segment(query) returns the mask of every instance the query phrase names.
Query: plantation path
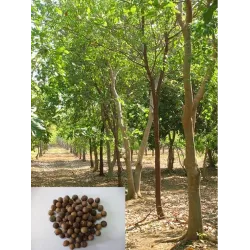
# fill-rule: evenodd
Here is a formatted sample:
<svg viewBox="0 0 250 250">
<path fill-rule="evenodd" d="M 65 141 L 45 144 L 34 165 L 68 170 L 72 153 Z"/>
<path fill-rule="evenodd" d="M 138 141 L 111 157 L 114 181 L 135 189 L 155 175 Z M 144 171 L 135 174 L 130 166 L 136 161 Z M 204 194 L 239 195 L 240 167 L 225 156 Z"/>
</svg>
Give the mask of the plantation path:
<svg viewBox="0 0 250 250">
<path fill-rule="evenodd" d="M 156 217 L 154 187 L 155 183 L 154 176 L 154 159 L 151 154 L 146 156 L 143 162 L 142 182 L 141 187 L 143 198 L 126 202 L 126 228 L 129 229 L 126 233 L 126 250 L 147 250 L 151 249 L 162 250 L 168 250 L 175 244 L 171 243 L 164 243 L 163 241 L 170 237 L 174 237 L 182 235 L 185 231 L 187 227 L 188 210 L 187 181 L 184 171 L 179 165 L 177 158 L 174 173 L 170 173 L 165 169 L 167 156 L 161 154 L 162 178 L 162 198 L 163 208 L 166 218 L 163 220 L 158 221 Z M 32 161 L 31 174 L 32 182 L 32 186 L 48 186 L 52 187 L 57 186 L 117 186 L 117 168 L 114 169 L 114 177 L 110 178 L 108 176 L 100 177 L 98 172 L 93 173 L 90 167 L 89 157 L 87 154 L 87 162 L 80 160 L 68 151 L 58 146 L 48 148 L 50 149 L 38 160 Z M 215 170 L 208 171 L 209 181 L 205 182 L 201 180 L 201 197 L 204 229 L 205 233 L 215 236 L 217 235 L 217 212 L 218 208 L 217 199 L 217 174 Z M 213 250 L 218 249 L 216 244 L 205 240 L 201 240 L 193 243 L 189 243 L 185 246 L 181 246 L 177 249 Z M 126 173 L 124 170 L 122 176 L 125 187 L 127 182 Z M 148 216 L 138 227 L 133 228 L 137 222 Z M 104 162 L 104 172 L 107 172 L 106 162 Z M 192 246 L 194 248 L 187 248 Z"/>
</svg>

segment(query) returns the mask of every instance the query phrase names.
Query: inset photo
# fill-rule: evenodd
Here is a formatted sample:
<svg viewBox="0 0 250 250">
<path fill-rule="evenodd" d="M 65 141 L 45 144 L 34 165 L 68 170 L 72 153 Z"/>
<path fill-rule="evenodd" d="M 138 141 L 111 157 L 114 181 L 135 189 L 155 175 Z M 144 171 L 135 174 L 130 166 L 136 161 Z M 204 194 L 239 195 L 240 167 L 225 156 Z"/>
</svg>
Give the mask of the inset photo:
<svg viewBox="0 0 250 250">
<path fill-rule="evenodd" d="M 31 213 L 31 250 L 56 250 L 86 248 L 90 250 L 125 250 L 125 189 L 121 187 L 35 187 L 31 189 L 32 204 Z"/>
</svg>

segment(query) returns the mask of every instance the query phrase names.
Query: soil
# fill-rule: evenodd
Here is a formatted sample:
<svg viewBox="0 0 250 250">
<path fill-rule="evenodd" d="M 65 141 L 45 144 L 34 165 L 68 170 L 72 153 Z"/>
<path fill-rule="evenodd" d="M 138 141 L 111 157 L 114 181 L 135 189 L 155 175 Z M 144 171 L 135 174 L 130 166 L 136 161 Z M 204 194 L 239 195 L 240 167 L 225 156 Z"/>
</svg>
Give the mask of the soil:
<svg viewBox="0 0 250 250">
<path fill-rule="evenodd" d="M 155 196 L 154 187 L 155 183 L 154 176 L 154 158 L 150 152 L 144 156 L 141 189 L 143 197 L 139 199 L 135 200 L 126 201 L 126 250 L 136 249 L 140 250 L 157 249 L 167 250 L 173 247 L 176 243 L 166 243 L 165 240 L 183 235 L 186 231 L 187 227 L 188 212 L 187 179 L 184 171 L 180 165 L 177 157 L 174 166 L 174 171 L 170 173 L 167 169 L 167 149 L 164 154 L 161 154 L 162 194 L 162 201 L 165 217 L 162 221 L 157 219 L 155 209 Z M 117 186 L 117 169 L 115 166 L 113 177 L 106 176 L 99 176 L 99 172 L 95 172 L 90 168 L 89 155 L 85 156 L 88 161 L 84 162 L 67 150 L 58 146 L 50 146 L 47 152 L 37 160 L 32 160 L 31 167 L 31 186 L 38 187 L 44 186 L 49 187 L 70 186 Z M 217 237 L 218 194 L 217 193 L 217 170 L 208 168 L 206 181 L 201 180 L 201 200 L 204 230 L 204 234 Z M 193 242 L 188 242 L 184 245 L 181 245 L 174 249 L 183 249 L 187 250 L 198 249 L 200 250 L 204 249 L 213 250 L 218 249 L 217 244 L 203 239 L 201 234 L 200 240 Z M 122 176 L 125 188 L 127 179 L 125 170 L 124 169 Z M 202 166 L 202 158 L 198 158 L 198 165 Z M 107 166 L 104 160 L 104 173 L 107 173 Z M 144 219 L 143 223 L 135 224 Z M 132 157 L 136 160 L 136 154 Z M 123 165 L 125 169 L 125 165 L 123 160 Z"/>
</svg>

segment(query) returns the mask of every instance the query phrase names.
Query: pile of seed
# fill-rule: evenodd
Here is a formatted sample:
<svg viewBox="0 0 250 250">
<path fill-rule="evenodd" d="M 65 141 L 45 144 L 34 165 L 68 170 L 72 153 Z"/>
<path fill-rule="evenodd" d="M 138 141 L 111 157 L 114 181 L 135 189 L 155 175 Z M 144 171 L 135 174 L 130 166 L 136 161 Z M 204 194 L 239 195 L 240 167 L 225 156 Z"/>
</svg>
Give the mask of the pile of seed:
<svg viewBox="0 0 250 250">
<path fill-rule="evenodd" d="M 53 204 L 50 209 L 48 213 L 50 217 L 50 221 L 53 222 L 53 228 L 55 228 L 55 234 L 63 238 L 68 238 L 63 242 L 63 246 L 67 246 L 71 249 L 83 247 L 84 249 L 88 245 L 87 241 L 91 241 L 94 240 L 95 236 L 100 236 L 102 228 L 107 226 L 107 222 L 103 220 L 99 223 L 96 222 L 101 219 L 107 215 L 106 211 L 104 211 L 104 207 L 100 204 L 100 198 L 92 199 L 94 198 L 89 198 L 85 195 L 81 196 L 81 200 L 77 195 L 73 195 L 71 199 L 67 194 L 64 198 L 60 197 L 56 200 L 53 200 Z"/>
</svg>

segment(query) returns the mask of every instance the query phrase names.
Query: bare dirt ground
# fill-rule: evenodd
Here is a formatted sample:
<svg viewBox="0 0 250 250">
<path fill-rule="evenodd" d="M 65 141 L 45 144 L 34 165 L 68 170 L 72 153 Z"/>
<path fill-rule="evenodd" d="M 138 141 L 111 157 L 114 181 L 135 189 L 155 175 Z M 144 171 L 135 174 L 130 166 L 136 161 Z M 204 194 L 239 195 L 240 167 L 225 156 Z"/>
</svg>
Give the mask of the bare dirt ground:
<svg viewBox="0 0 250 250">
<path fill-rule="evenodd" d="M 142 250 L 154 249 L 159 250 L 167 250 L 173 247 L 175 243 L 167 243 L 163 241 L 169 238 L 180 236 L 185 232 L 187 227 L 188 211 L 187 182 L 185 174 L 183 170 L 178 163 L 177 158 L 175 164 L 173 173 L 169 173 L 166 168 L 167 160 L 167 152 L 161 154 L 162 192 L 162 200 L 165 219 L 161 220 L 157 220 L 155 209 L 155 203 L 154 188 L 155 184 L 154 175 L 154 158 L 151 153 L 144 157 L 141 187 L 143 198 L 126 202 L 126 249 L 131 250 L 135 249 Z M 94 173 L 90 167 L 89 157 L 87 155 L 87 161 L 84 162 L 76 157 L 67 150 L 57 146 L 48 148 L 50 149 L 38 160 L 33 160 L 31 164 L 31 185 L 36 187 L 47 186 L 45 187 L 66 186 L 117 186 L 117 168 L 114 169 L 114 177 L 111 178 L 106 175 L 100 178 L 98 171 Z M 217 190 L 217 173 L 214 169 L 208 172 L 208 181 L 201 181 L 201 197 L 204 231 L 205 234 L 209 234 L 215 237 L 217 236 L 217 217 L 218 213 Z M 199 241 L 193 242 L 189 242 L 184 246 L 175 249 L 183 249 L 188 250 L 195 249 L 204 250 L 202 249 L 213 250 L 218 249 L 217 244 L 201 239 Z M 127 179 L 125 171 L 122 172 L 125 188 Z M 135 226 L 136 223 L 147 217 L 139 226 Z M 202 159 L 199 159 L 197 163 L 202 164 Z M 106 164 L 103 172 L 107 172 Z M 134 155 L 134 160 L 136 159 L 136 155 Z"/>
</svg>

